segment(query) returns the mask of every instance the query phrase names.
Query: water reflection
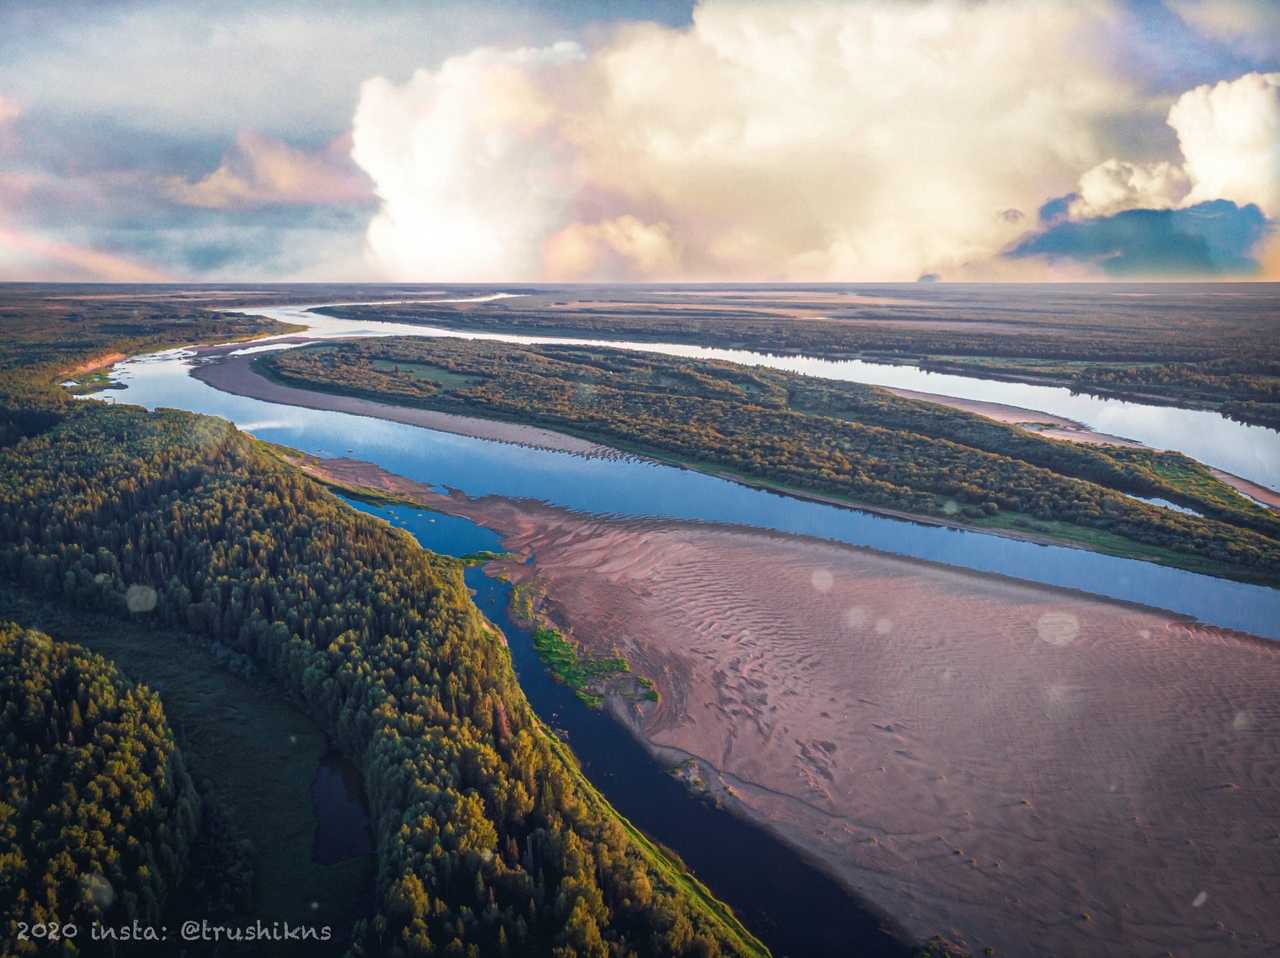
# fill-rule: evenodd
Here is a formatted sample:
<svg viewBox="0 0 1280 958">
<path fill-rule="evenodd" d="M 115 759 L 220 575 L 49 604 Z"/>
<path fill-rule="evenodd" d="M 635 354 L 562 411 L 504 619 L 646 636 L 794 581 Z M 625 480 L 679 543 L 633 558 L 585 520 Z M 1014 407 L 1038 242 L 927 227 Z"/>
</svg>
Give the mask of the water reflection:
<svg viewBox="0 0 1280 958">
<path fill-rule="evenodd" d="M 1074 589 L 1194 616 L 1204 622 L 1280 639 L 1280 590 L 1229 581 L 1118 557 L 906 521 L 798 499 L 748 487 L 689 470 L 638 460 L 589 459 L 568 454 L 477 439 L 343 413 L 286 406 L 220 392 L 189 376 L 187 358 L 171 355 L 120 364 L 118 377 L 129 389 L 101 394 L 106 398 L 156 407 L 176 407 L 223 417 L 263 438 L 322 456 L 346 455 L 377 464 L 386 470 L 442 488 L 456 488 L 470 496 L 488 495 L 534 499 L 589 513 L 647 516 L 743 525 L 870 547 L 885 552 Z"/>
<path fill-rule="evenodd" d="M 529 344 L 599 345 L 697 359 L 715 359 L 788 371 L 822 378 L 909 389 L 953 397 L 1011 405 L 1070 419 L 1101 433 L 1133 440 L 1155 448 L 1180 451 L 1204 463 L 1280 490 L 1280 434 L 1276 430 L 1234 422 L 1215 412 L 1151 405 L 1071 393 L 1064 388 L 998 381 L 927 371 L 908 366 L 802 356 L 781 356 L 747 350 L 704 347 L 680 344 L 474 333 L 410 324 L 343 320 L 315 313 L 305 306 L 252 309 L 252 313 L 311 327 L 310 335 L 324 337 L 411 336 L 468 338 Z"/>
</svg>

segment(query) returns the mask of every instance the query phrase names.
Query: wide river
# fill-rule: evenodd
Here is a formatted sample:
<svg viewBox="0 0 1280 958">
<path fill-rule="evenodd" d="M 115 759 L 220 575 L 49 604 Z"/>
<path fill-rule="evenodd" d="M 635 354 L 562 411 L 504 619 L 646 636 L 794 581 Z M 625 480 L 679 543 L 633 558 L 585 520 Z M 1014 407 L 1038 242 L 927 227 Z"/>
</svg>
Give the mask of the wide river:
<svg viewBox="0 0 1280 958">
<path fill-rule="evenodd" d="M 631 457 L 595 458 L 484 440 L 343 413 L 289 406 L 223 393 L 190 376 L 193 353 L 176 349 L 118 363 L 112 377 L 128 389 L 101 392 L 98 398 L 219 415 L 255 435 L 320 456 L 345 456 L 372 462 L 395 474 L 468 494 L 529 498 L 592 513 L 734 524 L 814 537 L 1115 598 L 1182 613 L 1210 623 L 1280 640 L 1280 591 L 1100 554 L 901 520 L 758 490 L 700 473 Z M 542 669 L 528 635 L 505 615 L 510 587 L 472 568 L 465 573 L 478 606 L 506 632 L 522 686 L 540 716 L 568 735 L 590 779 L 619 810 L 656 839 L 674 848 L 778 955 L 844 955 L 852 948 L 873 957 L 905 954 L 898 940 L 881 929 L 881 918 L 772 836 L 689 795 L 619 724 L 600 720 Z M 383 507 L 351 503 L 408 530 L 429 548 L 454 555 L 499 545 L 494 534 L 460 518 L 441 516 L 403 506 Z M 330 320 L 297 307 L 254 311 L 313 326 L 319 336 L 454 335 L 421 327 Z M 1243 467 L 1249 462 L 1274 467 L 1276 436 L 1237 432 L 1247 428 L 1216 418 L 1206 430 L 1225 428 L 1268 446 L 1256 454 L 1205 460 L 1261 482 L 1272 474 Z M 761 364 L 822 375 L 822 361 L 670 346 L 660 351 L 734 359 L 747 356 Z M 1064 410 L 1025 396 L 956 394 L 1019 404 L 1075 418 L 1113 433 L 1125 431 L 1113 421 L 1091 421 L 1082 409 Z M 1133 430 L 1175 418 L 1183 411 L 1137 407 L 1154 411 L 1132 417 Z M 891 384 L 942 391 L 935 378 L 914 382 L 903 367 L 876 367 L 906 377 Z M 846 378 L 869 364 L 826 364 Z M 655 344 L 631 344 L 637 349 L 656 349 Z"/>
<path fill-rule="evenodd" d="M 191 353 L 171 351 L 131 359 L 116 366 L 114 376 L 127 390 L 102 392 L 100 397 L 152 407 L 173 407 L 224 417 L 257 436 L 322 456 L 346 456 L 367 461 L 414 480 L 476 496 L 489 495 L 532 499 L 595 514 L 656 517 L 740 525 L 832 540 L 901 555 L 1076 590 L 1192 616 L 1203 622 L 1280 640 L 1280 590 L 1226 580 L 1124 558 L 897 519 L 772 493 L 692 471 L 635 458 L 593 458 L 484 440 L 337 412 L 306 409 L 227 394 L 190 377 Z M 300 307 L 254 310 L 283 320 L 314 325 L 316 335 L 446 335 L 416 326 L 326 319 Z M 1260 464 L 1276 457 L 1277 434 L 1259 429 L 1249 440 L 1264 447 L 1247 457 Z M 1251 429 L 1216 416 L 1212 429 Z M 1140 406 L 1165 416 L 1210 414 Z"/>
<path fill-rule="evenodd" d="M 1280 491 L 1280 431 L 1236 422 L 1214 412 L 1138 403 L 1071 392 L 1065 388 L 1008 382 L 926 371 L 912 366 L 789 355 L 671 343 L 527 336 L 469 332 L 412 324 L 343 320 L 312 312 L 305 306 L 245 310 L 287 322 L 309 326 L 312 337 L 392 336 L 459 337 L 529 344 L 596 345 L 698 359 L 713 359 L 804 374 L 815 377 L 915 390 L 945 396 L 1004 404 L 1064 417 L 1084 425 L 1097 432 L 1132 440 L 1155 448 L 1180 451 L 1198 461 Z"/>
</svg>

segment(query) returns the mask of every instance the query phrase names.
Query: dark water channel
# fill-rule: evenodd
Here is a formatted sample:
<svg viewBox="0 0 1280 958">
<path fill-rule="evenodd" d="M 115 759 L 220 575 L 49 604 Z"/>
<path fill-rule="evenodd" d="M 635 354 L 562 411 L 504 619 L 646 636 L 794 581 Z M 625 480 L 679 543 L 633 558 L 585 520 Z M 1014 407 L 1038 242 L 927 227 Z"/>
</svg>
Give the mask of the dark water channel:
<svg viewBox="0 0 1280 958">
<path fill-rule="evenodd" d="M 520 684 L 537 713 L 570 743 L 588 778 L 623 815 L 657 842 L 674 849 L 711 891 L 731 905 L 739 918 L 779 956 L 905 956 L 910 950 L 889 929 L 882 917 L 768 832 L 696 797 L 654 760 L 624 727 L 582 704 L 568 687 L 554 681 L 539 659 L 528 631 L 514 624 L 508 614 L 512 585 L 486 576 L 482 568 L 473 566 L 464 572 L 476 605 L 507 637 Z M 480 550 L 502 551 L 499 535 L 468 520 L 399 505 L 381 506 L 347 499 L 354 508 L 379 517 L 412 533 L 425 548 L 456 557 Z"/>
</svg>

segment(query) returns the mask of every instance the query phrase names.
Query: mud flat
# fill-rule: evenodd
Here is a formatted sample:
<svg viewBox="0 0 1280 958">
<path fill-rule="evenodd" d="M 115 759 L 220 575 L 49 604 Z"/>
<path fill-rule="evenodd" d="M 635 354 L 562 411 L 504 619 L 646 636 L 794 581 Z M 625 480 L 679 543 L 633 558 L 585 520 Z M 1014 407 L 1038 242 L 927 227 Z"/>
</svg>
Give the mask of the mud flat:
<svg viewBox="0 0 1280 958">
<path fill-rule="evenodd" d="M 723 527 L 652 520 L 597 519 L 527 502 L 445 496 L 360 462 L 311 459 L 308 469 L 349 485 L 375 487 L 498 529 L 520 560 L 495 563 L 492 571 L 536 585 L 549 597 L 543 611 L 591 650 L 622 653 L 662 693 L 659 704 L 612 701 L 613 711 L 655 752 L 679 766 L 681 775 L 740 813 L 764 824 L 919 936 L 943 932 L 1000 955 L 1270 955 L 1280 945 L 1280 698 L 1280 646 L 1136 607 L 812 540 Z"/>
</svg>

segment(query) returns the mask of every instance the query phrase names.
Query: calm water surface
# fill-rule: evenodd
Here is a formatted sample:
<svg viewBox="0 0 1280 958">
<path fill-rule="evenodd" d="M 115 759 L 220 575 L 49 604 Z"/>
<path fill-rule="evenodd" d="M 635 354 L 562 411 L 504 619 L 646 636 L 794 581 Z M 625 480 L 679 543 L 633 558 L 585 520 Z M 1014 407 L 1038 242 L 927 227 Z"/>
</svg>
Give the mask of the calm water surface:
<svg viewBox="0 0 1280 958">
<path fill-rule="evenodd" d="M 1007 404 L 1071 419 L 1099 432 L 1141 442 L 1154 448 L 1180 451 L 1200 461 L 1280 491 L 1280 431 L 1234 422 L 1215 412 L 1151 405 L 1073 393 L 1065 388 L 1014 383 L 926 371 L 913 367 L 853 360 L 834 360 L 803 356 L 783 356 L 747 350 L 704 347 L 682 344 L 471 333 L 419 325 L 336 319 L 318 314 L 303 306 L 247 310 L 252 313 L 311 327 L 311 335 L 326 337 L 391 336 L 460 337 L 529 344 L 598 345 L 700 359 L 714 359 L 805 374 L 815 377 L 918 390 L 946 396 Z"/>
<path fill-rule="evenodd" d="M 1072 589 L 1189 615 L 1205 622 L 1280 640 L 1280 590 L 1224 580 L 1140 561 L 896 519 L 767 492 L 688 470 L 637 459 L 597 459 L 450 434 L 343 413 L 280 405 L 221 392 L 189 376 L 189 353 L 170 351 L 119 364 L 115 377 L 129 388 L 99 393 L 105 399 L 156 407 L 174 407 L 224 417 L 258 436 L 325 457 L 348 456 L 377 464 L 388 471 L 441 488 L 455 488 L 470 496 L 495 495 L 536 500 L 594 514 L 655 517 L 742 525 L 836 541 L 905 556 Z"/>
<path fill-rule="evenodd" d="M 330 750 L 321 759 L 311 786 L 311 797 L 317 820 L 317 829 L 313 846 L 313 860 L 320 864 L 331 864 L 351 858 L 370 854 L 373 850 L 370 814 L 361 773 L 354 763 L 336 750 Z"/>
</svg>

